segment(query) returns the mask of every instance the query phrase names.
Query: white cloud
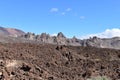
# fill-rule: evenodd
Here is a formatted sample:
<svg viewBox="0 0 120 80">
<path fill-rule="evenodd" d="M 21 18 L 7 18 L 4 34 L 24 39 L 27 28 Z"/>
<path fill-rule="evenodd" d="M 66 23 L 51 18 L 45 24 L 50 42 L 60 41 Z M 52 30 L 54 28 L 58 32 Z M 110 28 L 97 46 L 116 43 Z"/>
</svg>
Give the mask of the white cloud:
<svg viewBox="0 0 120 80">
<path fill-rule="evenodd" d="M 80 19 L 85 19 L 85 16 L 80 16 Z"/>
<path fill-rule="evenodd" d="M 60 14 L 64 15 L 67 13 L 63 12 Z"/>
<path fill-rule="evenodd" d="M 52 8 L 51 7 L 50 12 L 58 12 L 60 10 L 57 8 Z"/>
<path fill-rule="evenodd" d="M 57 36 L 57 34 L 55 33 L 50 36 Z"/>
<path fill-rule="evenodd" d="M 68 12 L 72 10 L 71 8 L 67 8 L 66 11 Z"/>
<path fill-rule="evenodd" d="M 72 10 L 71 8 L 67 8 L 65 11 L 61 11 L 57 8 L 52 8 L 51 7 L 50 12 L 54 12 L 55 13 L 56 12 L 61 15 L 64 15 L 68 12 Z"/>
<path fill-rule="evenodd" d="M 90 34 L 85 36 L 81 36 L 80 39 L 86 39 L 90 37 L 96 36 L 100 38 L 109 38 L 116 37 L 120 37 L 120 29 L 118 28 L 114 28 L 112 29 L 107 29 L 103 32 L 94 34 Z"/>
</svg>

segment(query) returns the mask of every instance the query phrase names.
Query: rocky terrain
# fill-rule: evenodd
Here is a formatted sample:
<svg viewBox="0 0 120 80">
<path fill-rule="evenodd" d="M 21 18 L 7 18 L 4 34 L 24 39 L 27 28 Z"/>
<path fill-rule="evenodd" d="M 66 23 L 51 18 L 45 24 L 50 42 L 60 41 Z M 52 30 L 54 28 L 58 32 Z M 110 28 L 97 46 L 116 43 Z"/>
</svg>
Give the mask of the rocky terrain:
<svg viewBox="0 0 120 80">
<path fill-rule="evenodd" d="M 70 39 L 65 37 L 61 32 L 56 36 L 50 36 L 49 34 L 43 33 L 39 35 L 35 35 L 34 33 L 26 33 L 20 30 L 15 29 L 11 28 L 2 28 L 1 26 L 0 31 L 0 80 L 87 80 L 91 78 L 91 77 L 100 76 L 105 76 L 109 78 L 111 78 L 111 80 L 120 80 L 120 44 L 120 38 L 116 37 L 108 39 L 103 39 L 95 37 L 88 39 L 81 40 L 74 37 Z"/>
<path fill-rule="evenodd" d="M 40 44 L 22 43 L 0 43 L 0 80 L 87 80 L 87 79 L 92 77 L 93 76 L 105 76 L 109 77 L 113 80 L 116 80 L 120 79 L 120 50 L 106 49 L 97 48 L 93 47 L 80 47 L 60 45 Z"/>
<path fill-rule="evenodd" d="M 69 46 L 61 45 L 41 44 L 25 43 L 0 43 L 0 80 L 86 80 L 94 76 L 106 76 L 111 78 L 111 80 L 119 80 L 120 78 L 120 50 L 109 49 L 105 49 L 92 47 Z"/>
</svg>

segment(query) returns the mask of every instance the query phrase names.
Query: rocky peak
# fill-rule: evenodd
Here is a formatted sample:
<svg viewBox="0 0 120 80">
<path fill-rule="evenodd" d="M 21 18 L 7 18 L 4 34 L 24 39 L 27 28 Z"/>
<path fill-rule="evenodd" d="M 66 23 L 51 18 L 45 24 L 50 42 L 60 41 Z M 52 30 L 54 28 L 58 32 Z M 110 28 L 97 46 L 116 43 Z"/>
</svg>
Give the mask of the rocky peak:
<svg viewBox="0 0 120 80">
<path fill-rule="evenodd" d="M 95 36 L 91 39 L 95 40 L 100 39 L 96 36 Z"/>
<path fill-rule="evenodd" d="M 35 38 L 35 34 L 30 32 L 29 32 L 25 34 L 24 37 L 29 39 L 32 40 Z"/>
<path fill-rule="evenodd" d="M 73 36 L 72 40 L 76 41 L 78 39 L 74 36 Z"/>
<path fill-rule="evenodd" d="M 39 36 L 42 38 L 46 38 L 46 39 L 50 37 L 50 35 L 45 33 L 43 33 Z"/>
<path fill-rule="evenodd" d="M 59 32 L 57 36 L 59 38 L 66 38 L 62 32 Z"/>
</svg>

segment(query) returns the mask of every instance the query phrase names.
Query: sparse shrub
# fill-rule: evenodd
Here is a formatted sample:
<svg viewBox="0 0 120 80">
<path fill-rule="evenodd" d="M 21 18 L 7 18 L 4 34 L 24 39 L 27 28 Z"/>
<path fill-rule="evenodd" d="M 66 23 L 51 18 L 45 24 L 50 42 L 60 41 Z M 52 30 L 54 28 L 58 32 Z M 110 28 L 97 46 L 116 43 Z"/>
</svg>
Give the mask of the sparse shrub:
<svg viewBox="0 0 120 80">
<path fill-rule="evenodd" d="M 106 76 L 96 76 L 98 77 L 93 77 L 89 79 L 86 80 L 112 80 Z"/>
</svg>

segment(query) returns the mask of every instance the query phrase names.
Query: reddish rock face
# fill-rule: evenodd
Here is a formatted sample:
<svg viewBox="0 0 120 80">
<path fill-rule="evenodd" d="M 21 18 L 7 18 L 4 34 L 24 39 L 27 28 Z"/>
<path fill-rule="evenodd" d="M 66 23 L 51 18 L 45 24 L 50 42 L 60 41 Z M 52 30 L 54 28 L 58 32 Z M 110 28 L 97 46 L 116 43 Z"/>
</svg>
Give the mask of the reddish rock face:
<svg viewBox="0 0 120 80">
<path fill-rule="evenodd" d="M 26 33 L 22 31 L 17 29 L 11 28 L 6 28 L 7 32 L 11 35 L 15 35 L 20 36 L 25 34 Z"/>
<path fill-rule="evenodd" d="M 17 29 L 11 28 L 6 28 L 0 27 L 0 33 L 1 35 L 5 35 L 16 36 L 17 37 L 18 36 L 25 35 L 25 32 L 22 31 Z"/>
</svg>

